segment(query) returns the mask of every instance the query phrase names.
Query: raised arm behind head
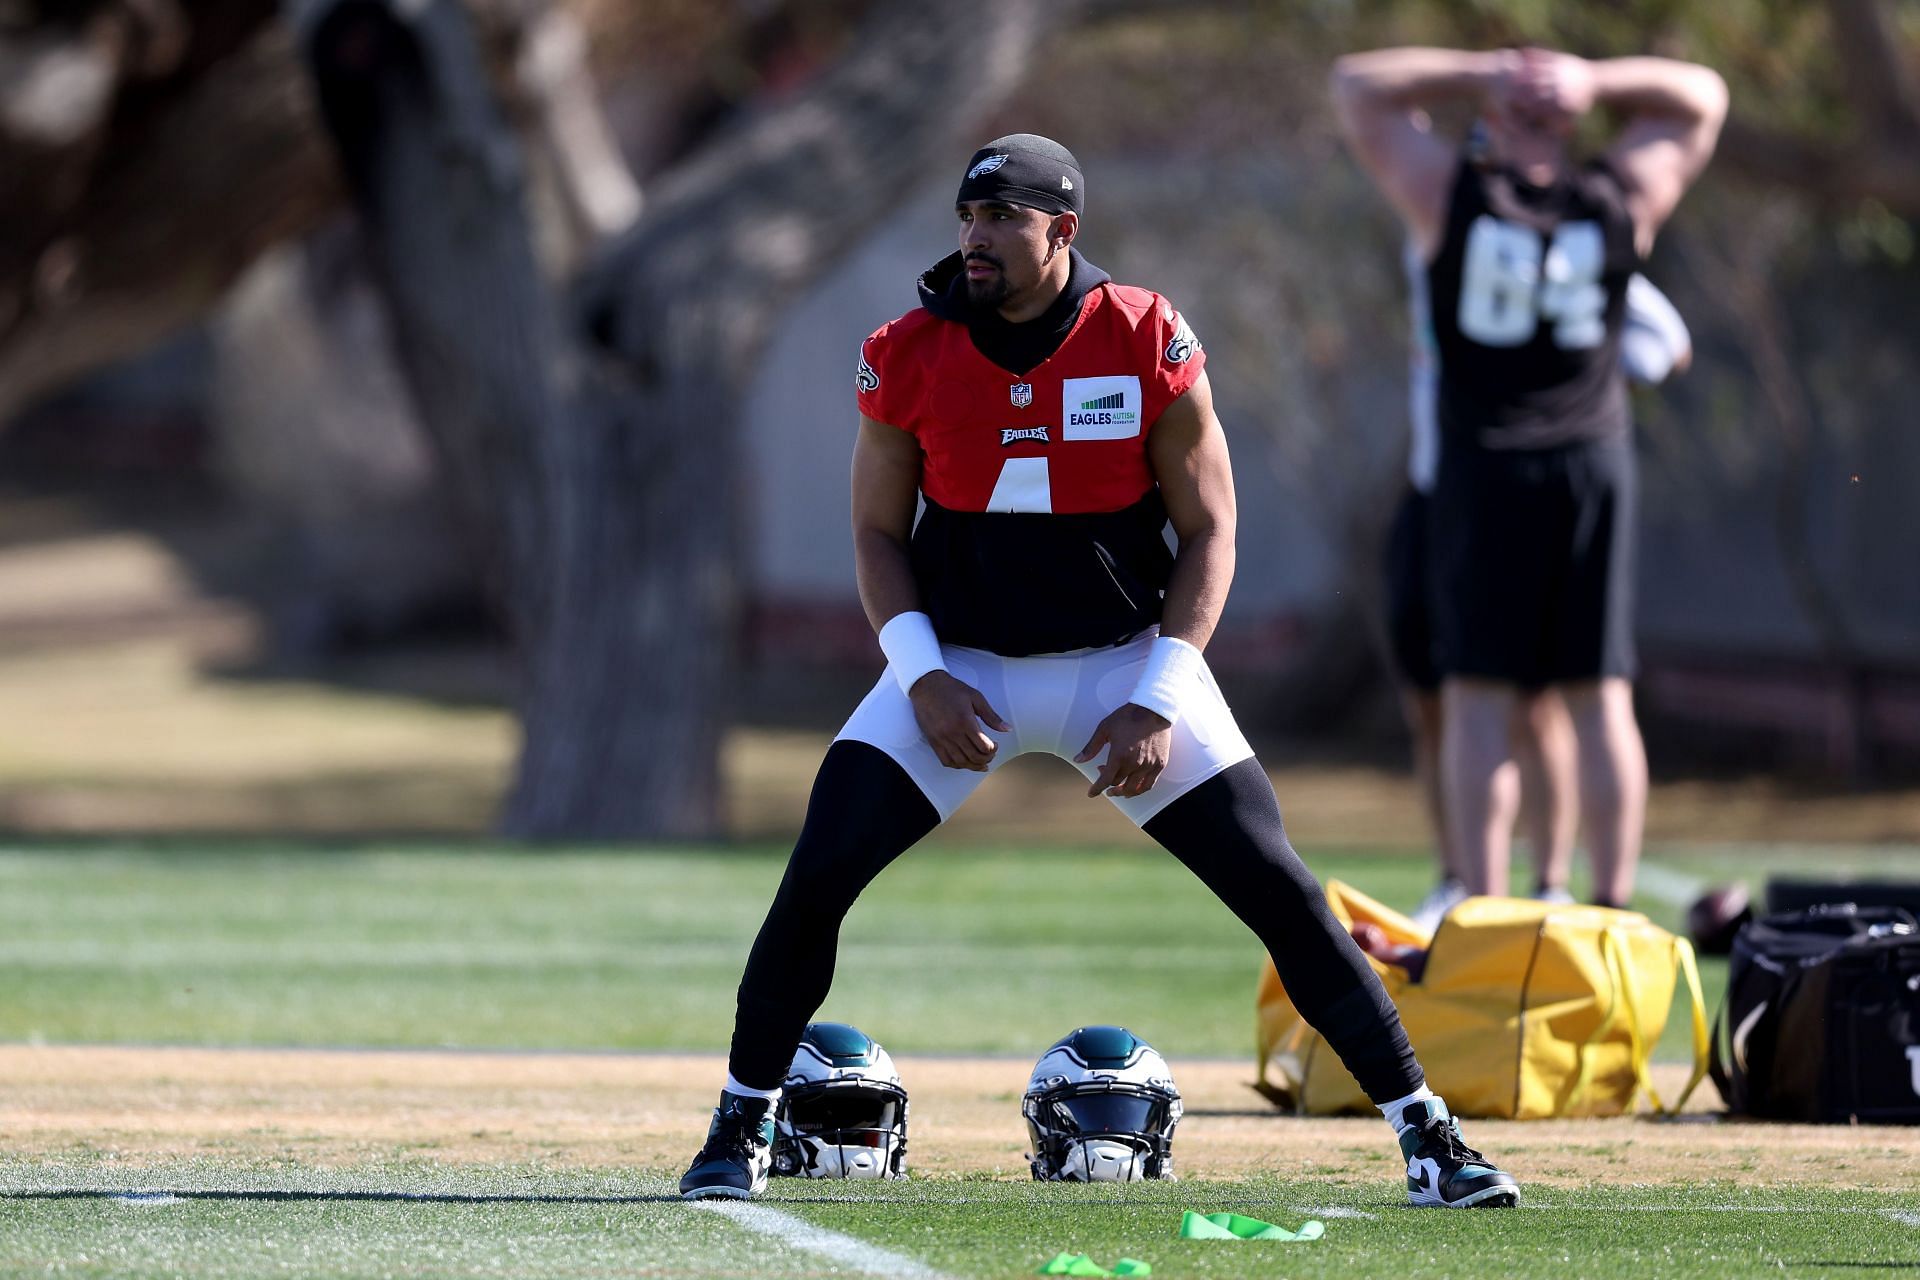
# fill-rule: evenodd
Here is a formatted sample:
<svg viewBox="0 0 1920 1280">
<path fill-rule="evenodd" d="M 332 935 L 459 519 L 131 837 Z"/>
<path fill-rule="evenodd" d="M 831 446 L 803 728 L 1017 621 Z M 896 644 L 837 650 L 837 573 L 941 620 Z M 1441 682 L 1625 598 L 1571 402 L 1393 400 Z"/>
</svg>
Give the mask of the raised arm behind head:
<svg viewBox="0 0 1920 1280">
<path fill-rule="evenodd" d="M 1427 109 L 1452 101 L 1469 101 L 1485 119 L 1495 155 L 1539 182 L 1567 162 L 1566 147 L 1580 118 L 1595 106 L 1610 106 L 1628 118 L 1607 156 L 1626 188 L 1642 254 L 1711 155 L 1728 104 L 1724 81 L 1707 67 L 1662 58 L 1634 57 L 1594 61 L 1540 48 L 1478 52 L 1424 48 L 1393 48 L 1343 56 L 1334 65 L 1330 86 L 1342 129 L 1359 162 L 1393 204 L 1423 254 L 1431 254 L 1441 237 L 1457 145 L 1433 133 Z"/>
<path fill-rule="evenodd" d="M 1520 56 L 1513 50 L 1481 52 L 1411 47 L 1385 49 L 1342 56 L 1332 66 L 1330 89 L 1342 130 L 1355 156 L 1399 214 L 1423 256 L 1432 254 L 1444 228 L 1446 204 L 1457 155 L 1457 144 L 1432 132 L 1428 109 L 1461 99 L 1482 105 L 1519 72 Z"/>
</svg>

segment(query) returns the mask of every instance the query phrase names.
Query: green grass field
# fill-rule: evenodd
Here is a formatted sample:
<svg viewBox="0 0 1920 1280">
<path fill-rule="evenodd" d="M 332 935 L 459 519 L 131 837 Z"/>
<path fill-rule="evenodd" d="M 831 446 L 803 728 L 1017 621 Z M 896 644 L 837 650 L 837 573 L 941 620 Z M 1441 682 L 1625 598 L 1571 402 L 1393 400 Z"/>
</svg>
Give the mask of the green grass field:
<svg viewBox="0 0 1920 1280">
<path fill-rule="evenodd" d="M 672 1049 L 724 1048 L 731 1025 L 731 990 L 780 875 L 785 852 L 533 853 L 415 849 L 403 851 L 62 852 L 0 856 L 0 1039 L 166 1043 Z M 884 1030 L 887 1043 L 912 1052 L 1033 1052 L 1081 1022 L 1122 1021 L 1189 1056 L 1250 1055 L 1258 944 L 1194 879 L 1157 851 L 926 851 L 890 867 L 856 907 L 845 928 L 831 1014 Z M 1409 860 L 1347 855 L 1323 859 L 1319 868 L 1409 902 L 1426 889 L 1424 870 Z"/>
<path fill-rule="evenodd" d="M 1147 1259 L 1159 1276 L 1817 1276 L 1920 1269 L 1920 1168 L 1910 1194 L 1845 1189 L 1843 1179 L 1742 1186 L 1737 1168 L 1700 1168 L 1692 1178 L 1637 1185 L 1630 1122 L 1617 1122 L 1622 1146 L 1585 1187 L 1540 1187 L 1512 1214 L 1445 1214 L 1404 1210 L 1392 1176 L 1367 1181 L 1193 1180 L 1115 1190 L 944 1175 L 875 1188 L 781 1182 L 761 1218 L 686 1207 L 670 1195 L 675 1169 L 461 1164 L 423 1156 L 342 1163 L 219 1155 L 128 1162 L 110 1148 L 16 1157 L 0 1129 L 0 1276 L 290 1276 L 1021 1275 L 1058 1250 Z M 740 965 L 782 866 L 777 851 L 533 852 L 497 848 L 73 845 L 0 849 L 0 1041 L 115 1044 L 424 1046 L 721 1051 Z M 884 874 L 847 923 L 830 1015 L 860 1022 L 898 1052 L 1032 1055 L 1068 1028 L 1088 1021 L 1125 1021 L 1178 1058 L 1249 1058 L 1257 944 L 1173 861 L 1151 851 L 947 850 L 916 853 Z M 1882 872 L 1913 866 L 1915 850 L 1656 850 L 1662 883 L 1763 877 L 1769 869 Z M 1327 1221 L 1324 1239 L 1297 1245 L 1178 1241 L 1180 1208 Z M 1428 887 L 1423 860 L 1351 849 L 1312 855 L 1313 868 L 1405 907 Z M 1650 915 L 1677 924 L 1676 905 L 1649 895 Z M 1725 969 L 1708 962 L 1709 1000 L 1717 1001 Z"/>
<path fill-rule="evenodd" d="M 637 1175 L 621 1179 L 432 1181 L 412 1199 L 371 1196 L 352 1184 L 245 1193 L 219 1188 L 165 1198 L 71 1192 L 55 1199 L 0 1199 L 0 1275 L 253 1277 L 784 1276 L 887 1274 L 1009 1277 L 1029 1274 L 1056 1251 L 1085 1252 L 1109 1267 L 1121 1255 L 1146 1260 L 1161 1277 L 1641 1277 L 1843 1276 L 1920 1270 L 1920 1197 L 1773 1188 L 1759 1194 L 1730 1185 L 1607 1188 L 1538 1194 L 1519 1211 L 1477 1214 L 1406 1210 L 1389 1191 L 1262 1179 L 1225 1186 L 1178 1182 L 1114 1188 L 993 1182 L 909 1183 L 851 1195 L 844 1186 L 782 1184 L 769 1200 L 776 1228 L 797 1222 L 867 1246 L 824 1255 L 679 1202 L 665 1177 Z M 1303 1243 L 1182 1241 L 1176 1235 L 1184 1207 L 1327 1222 L 1323 1239 Z M 362 1185 L 386 1185 L 407 1175 L 373 1172 Z M 265 1170 L 263 1181 L 280 1188 L 285 1173 Z"/>
<path fill-rule="evenodd" d="M 705 1050 L 725 1047 L 739 968 L 780 875 L 785 851 L 530 852 L 487 847 L 77 846 L 0 849 L 0 1041 Z M 1155 849 L 930 851 L 912 853 L 883 874 L 847 920 L 829 1015 L 884 1029 L 884 1040 L 912 1052 L 1035 1053 L 1073 1024 L 1122 1021 L 1183 1057 L 1236 1057 L 1252 1053 L 1251 991 L 1261 952 L 1249 933 L 1178 865 Z M 1659 867 L 1703 880 L 1760 879 L 1769 868 L 1892 871 L 1915 856 L 1911 850 L 1745 850 L 1659 854 Z M 1312 853 L 1316 874 L 1344 879 L 1394 906 L 1411 907 L 1430 885 L 1424 861 L 1370 850 Z M 1637 903 L 1669 928 L 1679 926 L 1680 907 L 1647 894 Z M 1712 959 L 1702 964 L 1709 1003 L 1717 1003 L 1725 969 Z M 1662 1053 L 1684 1054 L 1677 1018 Z"/>
<path fill-rule="evenodd" d="M 713 1050 L 727 1043 L 733 985 L 782 869 L 784 852 L 530 852 L 443 848 L 154 850 L 81 848 L 0 853 L 0 1041 Z M 830 1015 L 885 1029 L 885 1040 L 913 1052 L 1035 1053 L 1073 1024 L 1122 1021 L 1182 1056 L 1235 1057 L 1252 1052 L 1251 988 L 1262 954 L 1250 934 L 1175 862 L 1154 850 L 1010 851 L 926 850 L 884 872 L 847 921 Z M 1316 873 L 1351 881 L 1393 905 L 1411 906 L 1429 886 L 1425 865 L 1409 858 L 1343 851 L 1314 857 Z M 1674 909 L 1649 900 L 1655 916 L 1674 924 Z"/>
</svg>

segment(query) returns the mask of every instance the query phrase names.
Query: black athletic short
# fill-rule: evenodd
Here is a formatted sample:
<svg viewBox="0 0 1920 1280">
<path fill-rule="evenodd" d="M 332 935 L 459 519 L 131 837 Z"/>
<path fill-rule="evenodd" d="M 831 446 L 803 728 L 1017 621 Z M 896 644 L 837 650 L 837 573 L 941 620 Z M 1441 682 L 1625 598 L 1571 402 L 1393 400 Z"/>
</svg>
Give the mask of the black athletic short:
<svg viewBox="0 0 1920 1280">
<path fill-rule="evenodd" d="M 1436 654 L 1443 674 L 1502 681 L 1528 687 L 1634 674 L 1636 662 L 1632 619 L 1637 477 L 1630 436 L 1549 449 L 1498 451 L 1444 444 L 1429 522 Z"/>
<path fill-rule="evenodd" d="M 1385 557 L 1387 626 L 1392 660 L 1398 680 L 1426 693 L 1437 689 L 1441 678 L 1435 655 L 1430 603 L 1432 594 L 1428 534 L 1430 498 L 1410 485 L 1397 507 L 1388 538 Z"/>
</svg>

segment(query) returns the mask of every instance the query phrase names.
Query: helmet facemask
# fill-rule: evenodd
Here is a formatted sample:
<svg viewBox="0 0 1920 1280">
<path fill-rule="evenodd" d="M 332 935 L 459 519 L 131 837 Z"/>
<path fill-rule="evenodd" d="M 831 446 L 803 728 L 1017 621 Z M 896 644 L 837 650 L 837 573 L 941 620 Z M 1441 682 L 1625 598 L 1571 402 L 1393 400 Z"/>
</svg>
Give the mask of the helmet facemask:
<svg viewBox="0 0 1920 1280">
<path fill-rule="evenodd" d="M 1171 1137 L 1182 1111 L 1178 1094 L 1156 1085 L 1104 1079 L 1063 1082 L 1025 1097 L 1023 1107 L 1034 1149 L 1030 1158 L 1036 1180 L 1095 1182 L 1126 1182 L 1173 1177 Z"/>
<path fill-rule="evenodd" d="M 775 1175 L 823 1178 L 892 1179 L 906 1177 L 908 1100 L 898 1073 L 886 1050 L 856 1027 L 843 1023 L 817 1022 L 806 1025 L 786 1076 L 775 1114 L 772 1171 Z"/>
<path fill-rule="evenodd" d="M 903 1088 L 888 1081 L 850 1077 L 787 1086 L 777 1107 L 772 1171 L 777 1175 L 828 1178 L 892 1179 L 905 1176 L 908 1100 Z"/>
</svg>

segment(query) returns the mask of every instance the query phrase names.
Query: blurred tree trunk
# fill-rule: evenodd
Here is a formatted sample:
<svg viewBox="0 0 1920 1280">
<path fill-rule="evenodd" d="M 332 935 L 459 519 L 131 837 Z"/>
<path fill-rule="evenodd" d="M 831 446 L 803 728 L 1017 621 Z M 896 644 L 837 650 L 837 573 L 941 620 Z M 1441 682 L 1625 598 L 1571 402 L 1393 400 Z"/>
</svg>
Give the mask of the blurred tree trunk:
<svg viewBox="0 0 1920 1280">
<path fill-rule="evenodd" d="M 410 387 L 476 528 L 481 529 L 524 667 L 522 760 L 502 825 L 520 836 L 710 836 L 720 819 L 719 736 L 724 723 L 740 584 L 738 418 L 743 387 L 783 303 L 877 223 L 921 176 L 965 153 L 965 131 L 1017 82 L 1039 37 L 1072 6 L 1003 0 L 965 6 L 877 3 L 840 60 L 792 98 L 716 136 L 663 177 L 636 225 L 587 265 L 567 294 L 551 286 L 536 252 L 522 149 L 495 104 L 466 12 L 452 0 L 413 5 L 344 0 L 319 3 L 305 16 L 305 48 L 380 269 Z"/>
</svg>

